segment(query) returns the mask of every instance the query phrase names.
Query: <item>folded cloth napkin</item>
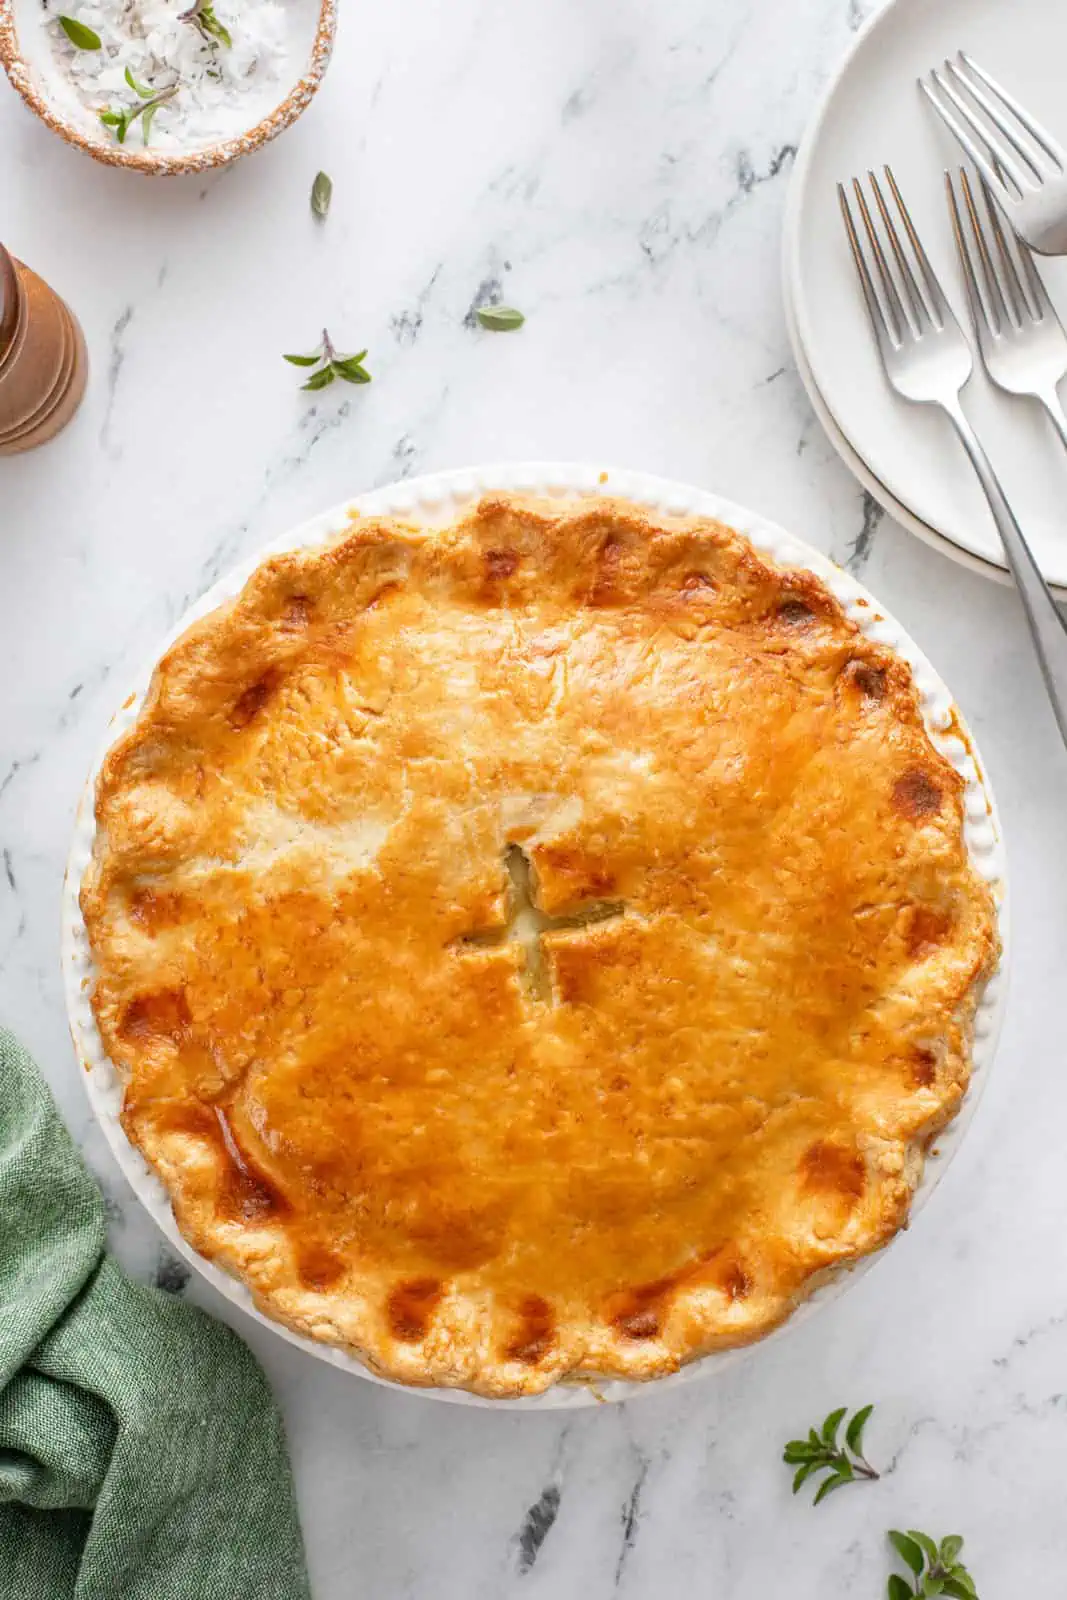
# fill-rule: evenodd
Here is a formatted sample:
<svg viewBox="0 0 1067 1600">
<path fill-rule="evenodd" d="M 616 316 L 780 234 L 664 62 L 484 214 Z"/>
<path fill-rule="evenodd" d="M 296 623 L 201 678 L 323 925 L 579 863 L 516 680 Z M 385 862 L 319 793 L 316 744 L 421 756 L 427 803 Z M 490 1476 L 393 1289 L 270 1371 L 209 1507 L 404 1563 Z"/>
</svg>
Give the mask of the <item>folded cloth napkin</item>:
<svg viewBox="0 0 1067 1600">
<path fill-rule="evenodd" d="M 229 1329 L 187 1304 L 130 1281 L 106 1253 L 103 1203 L 32 1061 L 11 1036 L 0 1029 L 0 1598 L 17 1600 L 305 1600 L 310 1595 L 282 1425 L 267 1383 L 249 1351 Z"/>
</svg>

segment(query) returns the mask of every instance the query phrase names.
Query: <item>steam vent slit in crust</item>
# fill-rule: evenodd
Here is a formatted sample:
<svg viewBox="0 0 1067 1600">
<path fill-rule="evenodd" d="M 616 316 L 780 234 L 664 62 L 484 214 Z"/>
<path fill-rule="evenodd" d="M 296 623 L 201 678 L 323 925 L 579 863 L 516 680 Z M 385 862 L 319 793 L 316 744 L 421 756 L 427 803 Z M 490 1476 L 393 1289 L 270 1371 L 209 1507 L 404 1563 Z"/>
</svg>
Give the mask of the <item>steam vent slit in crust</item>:
<svg viewBox="0 0 1067 1600">
<path fill-rule="evenodd" d="M 107 755 L 98 781 L 96 846 L 80 895 L 95 962 L 94 1015 L 124 1082 L 123 1127 L 162 1178 L 187 1239 L 247 1283 L 267 1314 L 406 1383 L 462 1386 L 493 1397 L 534 1393 L 565 1377 L 655 1378 L 704 1353 L 760 1337 L 830 1272 L 883 1245 L 905 1221 L 929 1141 L 955 1114 L 967 1089 L 974 1008 L 998 951 L 993 904 L 963 845 L 962 780 L 928 739 L 908 665 L 861 633 L 814 574 L 775 566 L 739 534 L 711 520 L 660 517 L 616 500 L 541 502 L 497 494 L 440 530 L 356 517 L 340 540 L 265 560 L 237 598 L 194 624 L 161 661 L 138 719 Z"/>
</svg>

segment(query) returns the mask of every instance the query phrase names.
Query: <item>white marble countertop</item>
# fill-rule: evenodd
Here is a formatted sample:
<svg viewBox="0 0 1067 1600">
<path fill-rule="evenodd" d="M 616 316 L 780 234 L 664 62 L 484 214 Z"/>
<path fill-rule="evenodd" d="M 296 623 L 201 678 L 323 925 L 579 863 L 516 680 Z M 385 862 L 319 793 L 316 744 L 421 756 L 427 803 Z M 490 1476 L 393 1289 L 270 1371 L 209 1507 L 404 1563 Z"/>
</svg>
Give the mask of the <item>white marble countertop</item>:
<svg viewBox="0 0 1067 1600">
<path fill-rule="evenodd" d="M 1062 1597 L 1067 1555 L 1062 1483 L 1067 1429 L 1067 1166 L 1057 1131 L 1067 1120 L 1058 998 L 1067 952 L 1067 769 L 1012 592 L 954 566 L 881 516 L 837 461 L 808 407 L 790 359 L 779 294 L 779 231 L 793 154 L 821 85 L 867 10 L 862 0 L 510 0 L 346 2 L 336 57 L 319 101 L 280 143 L 231 170 L 199 180 L 147 180 L 105 169 L 63 146 L 0 84 L 0 222 L 6 243 L 66 294 L 84 322 L 94 363 L 88 400 L 72 429 L 34 457 L 0 462 L 0 1014 L 35 1051 L 112 1202 L 114 1245 L 128 1265 L 234 1321 L 265 1362 L 286 1411 L 317 1597 L 450 1600 L 831 1596 L 885 1594 L 888 1526 L 962 1532 L 982 1596 Z M 1009 1015 L 997 1067 L 961 1154 L 917 1224 L 848 1294 L 795 1331 L 692 1388 L 564 1417 L 462 1409 L 366 1385 L 293 1350 L 186 1276 L 128 1190 L 91 1122 L 67 1037 L 58 966 L 59 890 L 76 797 L 92 753 L 132 671 L 190 600 L 239 556 L 358 489 L 436 467 L 521 458 L 600 458 L 707 486 L 768 513 L 864 577 L 943 671 L 977 733 L 1000 800 L 1011 855 L 1015 959 Z M 843 1491 L 817 1510 L 791 1498 L 780 1443 L 836 1405 L 878 1402 L 868 1448 L 890 1471 L 882 1483 Z M 280 352 L 312 347 L 324 321 L 346 348 L 369 347 L 373 386 L 305 397 Z M 521 335 L 493 336 L 467 326 L 468 309 L 496 285 L 529 316 Z M 320 166 L 337 184 L 328 225 L 313 226 L 306 196 Z"/>
</svg>

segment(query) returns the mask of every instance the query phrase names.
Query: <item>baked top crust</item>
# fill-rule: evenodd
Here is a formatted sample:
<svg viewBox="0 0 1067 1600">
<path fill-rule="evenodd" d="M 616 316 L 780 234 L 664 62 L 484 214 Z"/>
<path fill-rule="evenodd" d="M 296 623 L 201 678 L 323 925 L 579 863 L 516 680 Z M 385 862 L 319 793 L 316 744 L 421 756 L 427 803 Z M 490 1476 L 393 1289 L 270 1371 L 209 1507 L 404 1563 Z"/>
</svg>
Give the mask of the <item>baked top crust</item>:
<svg viewBox="0 0 1067 1600">
<path fill-rule="evenodd" d="M 994 906 L 963 845 L 962 779 L 929 742 L 908 665 L 862 635 L 814 574 L 773 566 L 739 534 L 714 521 L 645 515 L 623 501 L 540 502 L 495 494 L 443 531 L 359 517 L 336 543 L 266 560 L 236 599 L 192 626 L 161 661 L 137 721 L 106 757 L 97 786 L 97 837 L 80 899 L 95 962 L 94 1012 L 106 1051 L 124 1078 L 123 1127 L 164 1180 L 185 1237 L 248 1283 L 265 1312 L 311 1337 L 346 1347 L 391 1378 L 503 1396 L 536 1393 L 564 1376 L 659 1377 L 699 1354 L 765 1334 L 828 1272 L 883 1245 L 904 1222 L 929 1141 L 956 1112 L 967 1086 L 974 1007 L 998 954 Z"/>
</svg>

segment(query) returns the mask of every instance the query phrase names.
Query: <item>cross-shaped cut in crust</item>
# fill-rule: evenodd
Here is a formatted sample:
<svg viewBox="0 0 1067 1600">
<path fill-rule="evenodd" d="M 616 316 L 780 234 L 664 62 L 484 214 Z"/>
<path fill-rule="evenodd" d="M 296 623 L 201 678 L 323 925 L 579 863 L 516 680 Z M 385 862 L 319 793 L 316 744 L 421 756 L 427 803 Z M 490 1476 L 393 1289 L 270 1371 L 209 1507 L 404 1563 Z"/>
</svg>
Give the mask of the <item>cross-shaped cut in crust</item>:
<svg viewBox="0 0 1067 1600">
<path fill-rule="evenodd" d="M 595 901 L 576 907 L 566 915 L 550 916 L 536 902 L 537 884 L 530 859 L 519 845 L 512 843 L 506 849 L 504 860 L 508 878 L 508 910 L 505 926 L 470 932 L 461 938 L 460 945 L 486 947 L 518 944 L 523 952 L 522 981 L 527 994 L 537 1002 L 552 1003 L 553 987 L 542 936 L 558 930 L 577 929 L 611 920 L 624 914 L 625 908 L 621 902 Z"/>
</svg>

